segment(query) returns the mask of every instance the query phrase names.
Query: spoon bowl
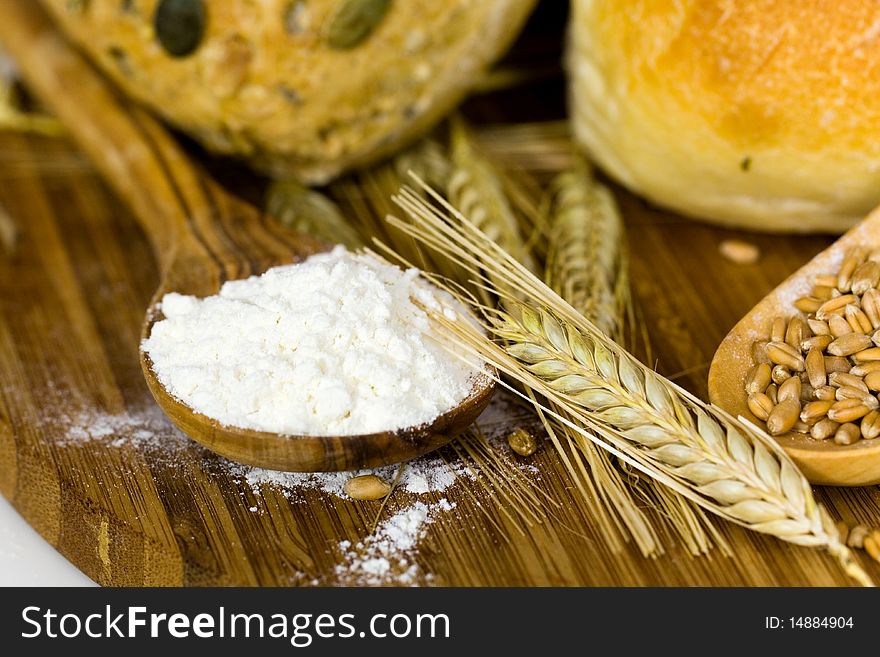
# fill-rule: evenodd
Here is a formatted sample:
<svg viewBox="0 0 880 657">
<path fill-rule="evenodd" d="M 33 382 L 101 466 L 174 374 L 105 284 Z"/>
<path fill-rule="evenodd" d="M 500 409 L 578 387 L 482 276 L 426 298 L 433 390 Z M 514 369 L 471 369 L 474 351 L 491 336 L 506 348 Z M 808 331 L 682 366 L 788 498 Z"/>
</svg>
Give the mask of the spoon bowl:
<svg viewBox="0 0 880 657">
<path fill-rule="evenodd" d="M 462 401 L 430 422 L 421 425 L 362 435 L 286 435 L 226 425 L 194 410 L 170 394 L 155 375 L 149 355 L 140 349 L 141 369 L 152 396 L 171 422 L 192 439 L 211 450 L 234 461 L 274 470 L 304 472 L 326 472 L 370 468 L 406 461 L 442 447 L 472 424 L 487 406 L 494 391 L 494 380 L 488 376 L 476 376 L 471 393 Z M 216 262 L 196 257 L 189 257 L 173 261 L 145 316 L 141 334 L 142 340 L 149 336 L 155 323 L 163 318 L 157 302 L 170 291 L 202 297 L 218 293 L 223 276 L 216 277 Z M 261 273 L 272 266 L 291 263 L 302 259 L 302 253 L 294 253 L 246 267 L 248 273 Z M 321 245 L 311 244 L 314 252 L 324 250 Z M 232 262 L 228 267 L 234 271 L 236 267 Z"/>
<path fill-rule="evenodd" d="M 0 2 L 0 34 L 33 90 L 40 96 L 122 199 L 128 203 L 154 247 L 161 278 L 142 327 L 142 338 L 147 336 L 159 315 L 156 302 L 170 291 L 202 297 L 216 294 L 224 282 L 259 274 L 276 265 L 289 264 L 328 248 L 325 244 L 289 230 L 227 192 L 195 165 L 165 128 L 141 108 L 119 96 L 101 75 L 61 37 L 37 2 Z M 480 379 L 471 395 L 427 425 L 361 436 L 287 436 L 226 426 L 193 410 L 170 396 L 155 376 L 148 357 L 141 352 L 141 366 L 149 391 L 172 422 L 197 442 L 222 455 L 247 464 L 288 471 L 336 471 L 378 466 L 407 460 L 442 446 L 474 421 L 488 403 L 495 387 L 491 378 Z"/>
<path fill-rule="evenodd" d="M 754 341 L 767 339 L 773 318 L 778 316 L 789 317 L 796 314 L 793 304 L 796 299 L 809 293 L 816 275 L 837 272 L 846 252 L 857 246 L 880 246 L 880 211 L 876 211 L 790 276 L 755 306 L 728 334 L 717 349 L 710 367 L 708 384 L 710 401 L 735 416 L 742 416 L 763 427 L 763 423 L 749 411 L 744 386 L 745 379 L 753 363 L 751 349 Z M 775 438 L 792 458 L 811 483 L 835 486 L 856 486 L 880 484 L 880 439 L 861 440 L 849 446 L 838 445 L 832 440 L 818 441 L 799 433 L 793 432 Z"/>
</svg>

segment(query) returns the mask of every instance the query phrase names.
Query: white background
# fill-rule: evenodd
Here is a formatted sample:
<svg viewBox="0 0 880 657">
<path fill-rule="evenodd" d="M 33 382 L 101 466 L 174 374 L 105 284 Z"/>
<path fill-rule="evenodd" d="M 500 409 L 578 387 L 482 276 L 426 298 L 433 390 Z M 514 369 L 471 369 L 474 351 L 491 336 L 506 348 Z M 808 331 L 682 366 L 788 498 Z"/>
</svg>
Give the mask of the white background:
<svg viewBox="0 0 880 657">
<path fill-rule="evenodd" d="M 95 586 L 94 582 L 84 575 L 62 556 L 35 531 L 26 522 L 4 498 L 0 495 L 0 586 Z"/>
</svg>

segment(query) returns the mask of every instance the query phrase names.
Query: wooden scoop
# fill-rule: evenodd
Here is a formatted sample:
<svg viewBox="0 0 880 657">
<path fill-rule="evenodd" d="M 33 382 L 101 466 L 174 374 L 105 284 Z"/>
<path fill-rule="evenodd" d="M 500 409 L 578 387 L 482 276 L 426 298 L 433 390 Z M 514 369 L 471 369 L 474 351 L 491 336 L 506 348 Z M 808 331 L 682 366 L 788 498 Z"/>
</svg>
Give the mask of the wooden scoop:
<svg viewBox="0 0 880 657">
<path fill-rule="evenodd" d="M 808 295 L 818 274 L 836 273 L 846 252 L 857 246 L 880 246 L 880 210 L 875 210 L 872 214 L 788 278 L 761 301 L 733 328 L 720 345 L 711 364 L 708 383 L 710 400 L 733 415 L 740 415 L 762 425 L 748 410 L 744 385 L 745 377 L 752 366 L 751 347 L 756 340 L 767 340 L 773 318 L 777 316 L 789 317 L 797 313 L 792 304 L 797 298 Z M 818 441 L 799 433 L 793 432 L 776 438 L 812 483 L 839 486 L 860 486 L 880 483 L 880 439 L 862 440 L 848 446 L 837 445 L 833 440 Z"/>
<path fill-rule="evenodd" d="M 167 291 L 203 296 L 216 294 L 224 281 L 258 274 L 275 265 L 291 263 L 325 249 L 326 245 L 289 230 L 228 193 L 192 164 L 168 132 L 145 111 L 119 97 L 109 84 L 60 36 L 37 2 L 0 2 L 0 41 L 16 60 L 30 86 L 53 111 L 119 195 L 129 204 L 153 244 L 162 279 L 144 320 L 142 336 L 148 336 L 153 323 L 160 317 L 155 304 Z M 142 370 L 152 395 L 171 421 L 197 442 L 230 459 L 272 469 L 295 471 L 334 471 L 372 467 L 407 460 L 438 448 L 469 426 L 485 408 L 495 388 L 487 377 L 466 400 L 425 426 L 360 436 L 287 436 L 226 426 L 196 412 L 169 395 L 156 378 L 148 357 L 141 351 Z"/>
</svg>

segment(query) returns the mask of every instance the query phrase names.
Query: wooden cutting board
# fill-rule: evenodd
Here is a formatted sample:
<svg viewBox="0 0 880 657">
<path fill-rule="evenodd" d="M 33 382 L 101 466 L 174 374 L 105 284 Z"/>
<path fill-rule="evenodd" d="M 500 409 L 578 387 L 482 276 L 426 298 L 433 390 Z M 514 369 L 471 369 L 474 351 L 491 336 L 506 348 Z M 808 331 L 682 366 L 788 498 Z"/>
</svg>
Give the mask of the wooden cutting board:
<svg viewBox="0 0 880 657">
<path fill-rule="evenodd" d="M 0 133 L 0 203 L 16 224 L 13 243 L 0 251 L 0 491 L 45 538 L 88 576 L 105 585 L 354 585 L 340 541 L 358 542 L 368 536 L 380 505 L 376 502 L 353 502 L 317 489 L 249 484 L 243 469 L 204 450 L 177 433 L 157 410 L 144 383 L 136 356 L 140 321 L 158 277 L 150 247 L 130 213 L 117 202 L 82 155 L 64 141 Z M 485 478 L 459 480 L 444 492 L 417 496 L 397 490 L 382 518 L 419 501 L 430 505 L 445 496 L 455 507 L 437 514 L 408 560 L 416 566 L 414 583 L 427 585 L 849 585 L 831 558 L 727 525 L 722 527 L 735 555 L 691 558 L 668 537 L 666 555 L 645 559 L 631 546 L 614 553 L 602 540 L 553 450 L 547 444 L 521 473 L 554 502 L 546 518 L 526 519 L 509 513 L 511 506 Z M 659 369 L 703 397 L 707 367 L 718 343 L 735 321 L 771 288 L 830 241 L 822 237 L 748 236 L 763 249 L 759 265 L 738 266 L 718 258 L 718 242 L 739 234 L 691 222 L 651 208 L 631 195 L 619 193 L 632 242 L 632 278 Z M 880 526 L 880 488 L 818 490 L 818 498 L 843 520 Z M 880 567 L 861 555 L 868 572 L 880 582 Z"/>
</svg>

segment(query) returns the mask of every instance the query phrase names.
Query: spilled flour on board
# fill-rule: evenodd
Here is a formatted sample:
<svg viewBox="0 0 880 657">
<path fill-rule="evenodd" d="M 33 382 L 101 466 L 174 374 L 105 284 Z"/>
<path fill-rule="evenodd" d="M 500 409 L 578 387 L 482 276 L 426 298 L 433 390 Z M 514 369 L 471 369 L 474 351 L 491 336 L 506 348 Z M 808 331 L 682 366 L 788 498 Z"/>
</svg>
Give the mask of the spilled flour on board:
<svg viewBox="0 0 880 657">
<path fill-rule="evenodd" d="M 151 406 L 141 410 L 112 414 L 93 409 L 59 415 L 44 419 L 45 425 L 64 426 L 60 434 L 56 431 L 53 443 L 59 447 L 70 447 L 100 441 L 104 446 L 118 448 L 128 446 L 153 450 L 174 451 L 195 446 L 188 438 L 170 423 L 158 407 Z M 399 465 L 392 465 L 358 471 L 303 473 L 276 471 L 245 465 L 222 459 L 223 466 L 239 480 L 245 482 L 257 495 L 262 486 L 274 486 L 280 488 L 288 499 L 296 499 L 298 490 L 314 489 L 348 499 L 343 490 L 345 484 L 353 475 L 374 474 L 390 482 L 396 475 Z M 453 462 L 448 464 L 439 456 L 430 454 L 407 462 L 399 484 L 399 488 L 415 495 L 443 492 L 453 485 L 457 477 L 474 477 L 473 473 L 463 463 Z"/>
<path fill-rule="evenodd" d="M 380 524 L 372 535 L 353 545 L 350 541 L 341 541 L 338 546 L 345 559 L 335 569 L 340 584 L 379 586 L 390 581 L 406 586 L 415 584 L 421 574 L 419 566 L 413 559 L 414 550 L 426 532 L 427 526 L 434 522 L 438 514 L 453 510 L 456 505 L 443 497 L 437 503 L 429 504 L 419 501 L 396 513 Z M 432 576 L 428 575 L 424 578 L 430 580 Z"/>
<path fill-rule="evenodd" d="M 143 408 L 130 410 L 120 413 L 110 413 L 94 408 L 70 412 L 58 413 L 42 418 L 42 425 L 47 428 L 55 428 L 50 434 L 54 436 L 53 445 L 60 447 L 73 447 L 97 441 L 108 447 L 122 448 L 126 446 L 139 447 L 150 447 L 170 451 L 175 451 L 188 446 L 191 442 L 184 434 L 172 426 L 158 406 L 150 405 Z M 63 427 L 59 433 L 58 427 Z"/>
<path fill-rule="evenodd" d="M 393 481 L 399 467 L 397 464 L 378 468 L 355 471 L 316 473 L 297 473 L 274 471 L 243 466 L 242 474 L 249 485 L 257 492 L 262 485 L 271 485 L 280 487 L 288 499 L 294 499 L 298 490 L 307 489 L 317 489 L 341 497 L 347 497 L 343 490 L 345 483 L 353 476 L 373 474 L 389 482 Z M 444 491 L 452 485 L 458 476 L 472 476 L 465 464 L 455 463 L 448 464 L 438 456 L 429 455 L 407 462 L 399 483 L 399 488 L 416 495 Z"/>
<path fill-rule="evenodd" d="M 332 582 L 322 578 L 312 583 L 374 586 L 381 585 L 409 586 L 432 581 L 433 575 L 422 572 L 417 560 L 418 547 L 432 523 L 455 508 L 455 503 L 440 495 L 451 488 L 459 479 L 474 480 L 479 476 L 473 465 L 454 459 L 448 462 L 436 454 L 430 454 L 406 463 L 396 489 L 407 494 L 392 497 L 394 512 L 379 523 L 375 532 L 355 543 L 344 540 L 335 545 L 340 560 L 331 576 Z M 149 456 L 147 461 L 172 462 L 182 473 L 184 459 L 200 459 L 206 452 L 173 426 L 157 406 L 147 405 L 114 415 L 95 408 L 49 414 L 42 419 L 45 435 L 51 437 L 56 447 L 73 448 L 98 442 L 104 447 L 117 449 L 132 448 Z M 261 498 L 267 489 L 278 491 L 293 504 L 304 499 L 306 490 L 317 491 L 348 500 L 343 489 L 348 479 L 359 474 L 374 474 L 389 482 L 394 480 L 400 466 L 394 465 L 354 472 L 296 473 L 273 471 L 240 464 L 218 457 L 211 466 L 221 468 L 242 487 L 242 496 Z M 507 453 L 505 437 L 512 425 L 529 426 L 537 422 L 529 410 L 513 402 L 509 396 L 498 394 L 477 423 L 489 442 L 502 456 Z M 522 472 L 538 473 L 534 465 L 511 459 Z M 260 506 L 249 503 L 247 508 L 253 513 L 264 513 Z"/>
</svg>

